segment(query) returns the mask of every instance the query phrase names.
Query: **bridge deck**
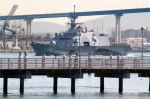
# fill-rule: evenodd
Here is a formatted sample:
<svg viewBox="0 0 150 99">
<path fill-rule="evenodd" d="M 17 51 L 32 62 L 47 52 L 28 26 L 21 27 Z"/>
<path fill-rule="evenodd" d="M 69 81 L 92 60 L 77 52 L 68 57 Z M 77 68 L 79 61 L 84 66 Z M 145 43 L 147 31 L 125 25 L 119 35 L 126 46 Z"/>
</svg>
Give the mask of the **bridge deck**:
<svg viewBox="0 0 150 99">
<path fill-rule="evenodd" d="M 118 9 L 113 10 L 97 11 L 90 11 L 82 12 L 70 13 L 72 12 L 64 13 L 57 13 L 43 14 L 39 14 L 23 15 L 16 15 L 12 16 L 12 18 L 10 19 L 15 20 L 26 19 L 30 19 L 45 18 L 52 18 L 67 17 L 72 17 L 87 16 L 99 15 L 103 15 L 118 14 L 122 14 L 135 13 L 150 12 L 150 8 L 138 8 L 134 9 L 120 9 L 116 10 Z M 6 20 L 7 16 L 0 16 L 0 20 Z"/>
</svg>

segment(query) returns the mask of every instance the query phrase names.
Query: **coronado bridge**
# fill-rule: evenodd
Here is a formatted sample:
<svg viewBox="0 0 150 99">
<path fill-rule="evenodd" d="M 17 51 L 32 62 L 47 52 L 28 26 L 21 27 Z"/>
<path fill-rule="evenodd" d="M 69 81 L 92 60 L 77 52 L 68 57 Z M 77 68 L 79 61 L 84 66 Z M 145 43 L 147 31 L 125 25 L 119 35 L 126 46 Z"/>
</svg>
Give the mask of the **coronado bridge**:
<svg viewBox="0 0 150 99">
<path fill-rule="evenodd" d="M 34 20 L 32 19 L 48 18 L 52 18 L 67 17 L 76 18 L 82 16 L 87 16 L 102 15 L 113 15 L 111 14 L 115 15 L 116 19 L 115 29 L 116 35 L 116 43 L 120 43 L 121 41 L 120 24 L 120 22 L 121 24 L 120 19 L 123 14 L 135 13 L 139 13 L 150 12 L 150 8 L 137 8 L 133 9 L 127 9 L 111 10 L 97 11 L 93 11 L 79 12 L 75 12 L 75 9 L 74 12 L 62 13 L 56 13 L 42 14 L 38 14 L 22 15 L 15 15 L 11 17 L 11 20 L 20 20 L 22 19 L 26 21 L 27 23 L 27 34 L 31 34 L 31 22 Z M 0 16 L 0 20 L 6 20 L 7 16 Z"/>
</svg>

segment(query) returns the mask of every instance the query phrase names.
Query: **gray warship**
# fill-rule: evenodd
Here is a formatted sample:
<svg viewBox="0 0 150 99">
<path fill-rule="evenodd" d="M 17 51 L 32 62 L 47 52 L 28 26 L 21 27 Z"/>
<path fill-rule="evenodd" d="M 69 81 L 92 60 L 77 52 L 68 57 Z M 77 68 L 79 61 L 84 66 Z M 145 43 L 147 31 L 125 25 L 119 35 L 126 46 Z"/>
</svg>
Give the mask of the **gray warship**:
<svg viewBox="0 0 150 99">
<path fill-rule="evenodd" d="M 131 49 L 131 47 L 127 44 L 123 44 L 125 43 L 120 44 L 112 43 L 111 41 L 111 37 L 103 33 L 99 33 L 93 30 L 87 31 L 89 30 L 85 27 L 84 26 L 83 28 L 81 23 L 76 23 L 76 18 L 70 18 L 70 22 L 68 23 L 69 27 L 67 31 L 58 33 L 55 33 L 55 36 L 48 44 L 40 43 L 33 42 L 30 44 L 34 50 L 36 56 L 40 56 L 44 54 L 48 56 L 51 55 L 62 55 L 66 54 L 66 55 L 70 54 L 73 55 L 80 52 L 80 55 L 88 55 L 89 53 L 92 55 L 115 55 L 119 54 L 126 55 Z"/>
</svg>

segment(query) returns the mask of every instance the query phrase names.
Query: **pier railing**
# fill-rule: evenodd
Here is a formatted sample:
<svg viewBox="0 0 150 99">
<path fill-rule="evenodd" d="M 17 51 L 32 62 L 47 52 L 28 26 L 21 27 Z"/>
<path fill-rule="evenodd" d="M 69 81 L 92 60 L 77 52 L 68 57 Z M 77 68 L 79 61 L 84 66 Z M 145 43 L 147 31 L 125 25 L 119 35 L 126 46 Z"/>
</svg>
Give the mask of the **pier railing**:
<svg viewBox="0 0 150 99">
<path fill-rule="evenodd" d="M 26 58 L 28 57 L 20 58 L 22 57 L 16 58 L 4 58 L 0 59 L 0 78 L 4 79 L 3 89 L 4 93 L 7 93 L 7 90 L 8 78 L 20 78 L 20 92 L 23 93 L 24 91 L 24 79 L 30 79 L 32 75 L 47 75 L 47 77 L 53 77 L 54 79 L 53 84 L 53 89 L 54 93 L 57 93 L 57 88 L 58 78 L 71 78 L 71 92 L 75 94 L 75 79 L 82 78 L 83 78 L 83 73 L 94 73 L 95 77 L 100 77 L 100 91 L 104 93 L 104 77 L 117 78 L 119 79 L 119 86 L 118 88 L 120 93 L 123 92 L 123 78 L 130 78 L 130 73 L 138 73 L 139 78 L 140 77 L 149 77 L 150 79 L 150 72 L 149 74 L 150 68 L 150 58 L 142 58 L 144 59 L 136 58 L 118 58 L 120 57 L 114 58 L 90 58 L 92 57 L 84 58 L 80 58 L 80 61 L 78 57 L 68 58 L 65 57 L 61 58 L 48 58 L 43 56 L 42 58 Z M 150 86 L 150 81 L 149 84 Z"/>
<path fill-rule="evenodd" d="M 150 68 L 150 58 L 146 58 L 142 59 L 138 58 L 107 58 L 109 59 L 103 58 L 81 58 L 79 61 L 79 58 L 45 58 L 4 58 L 0 59 L 0 69 L 48 69 L 53 68 L 58 69 L 62 68 L 67 69 L 78 69 L 80 65 L 81 69 L 89 68 L 98 69 L 98 68 L 109 69 L 113 68 L 114 69 L 135 69 Z"/>
</svg>

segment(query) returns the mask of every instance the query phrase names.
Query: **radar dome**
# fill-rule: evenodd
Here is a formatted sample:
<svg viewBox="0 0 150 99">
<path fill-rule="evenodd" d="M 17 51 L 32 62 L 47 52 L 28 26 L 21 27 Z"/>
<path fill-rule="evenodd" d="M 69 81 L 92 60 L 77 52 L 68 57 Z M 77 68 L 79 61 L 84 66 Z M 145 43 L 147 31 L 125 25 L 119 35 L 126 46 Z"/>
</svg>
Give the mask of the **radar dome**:
<svg viewBox="0 0 150 99">
<path fill-rule="evenodd" d="M 52 44 L 56 44 L 56 42 L 54 41 L 52 41 Z"/>
</svg>

